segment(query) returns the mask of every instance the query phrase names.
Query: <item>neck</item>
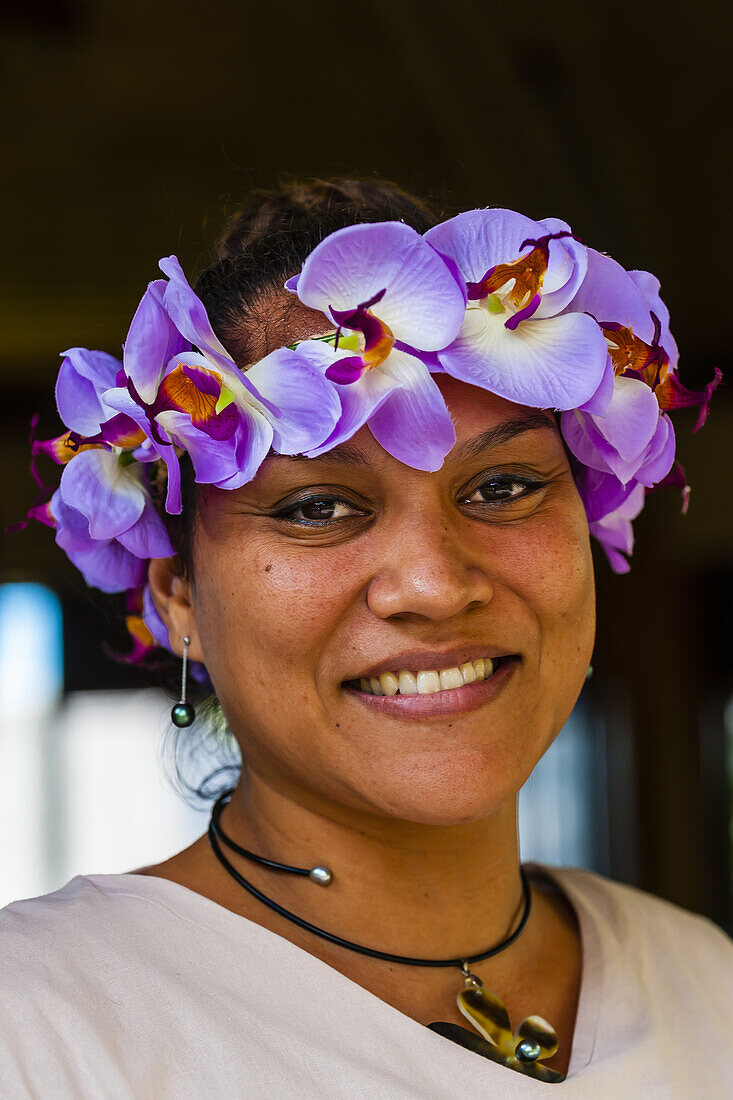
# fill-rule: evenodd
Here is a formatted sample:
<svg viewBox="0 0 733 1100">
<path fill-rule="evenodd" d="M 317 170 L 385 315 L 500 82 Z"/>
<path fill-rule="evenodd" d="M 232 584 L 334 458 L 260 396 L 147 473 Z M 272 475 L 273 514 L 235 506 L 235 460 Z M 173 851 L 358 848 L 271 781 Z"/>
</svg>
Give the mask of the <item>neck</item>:
<svg viewBox="0 0 733 1100">
<path fill-rule="evenodd" d="M 301 918 L 354 943 L 405 956 L 441 959 L 483 953 L 515 929 L 524 907 L 518 855 L 516 796 L 484 819 L 459 824 L 439 825 L 397 820 L 356 810 L 307 793 L 277 790 L 256 775 L 246 773 L 221 814 L 221 827 L 230 839 L 259 855 L 298 867 L 327 866 L 333 873 L 333 883 L 321 888 L 306 877 L 269 870 L 223 847 L 226 858 L 255 888 Z M 232 891 L 244 889 L 230 878 Z"/>
</svg>

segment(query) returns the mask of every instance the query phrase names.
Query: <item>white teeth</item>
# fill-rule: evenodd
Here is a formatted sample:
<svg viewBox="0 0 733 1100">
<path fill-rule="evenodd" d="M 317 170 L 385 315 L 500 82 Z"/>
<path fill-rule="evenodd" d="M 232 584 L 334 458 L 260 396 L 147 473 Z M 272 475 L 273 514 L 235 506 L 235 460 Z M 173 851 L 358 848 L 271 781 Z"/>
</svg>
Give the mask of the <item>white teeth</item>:
<svg viewBox="0 0 733 1100">
<path fill-rule="evenodd" d="M 409 671 L 404 670 L 399 673 L 399 688 L 400 694 L 406 695 L 411 694 L 415 694 L 418 692 L 416 677 Z"/>
<path fill-rule="evenodd" d="M 462 687 L 464 683 L 463 677 L 458 667 L 454 667 L 446 670 L 441 670 L 439 674 L 440 686 L 441 690 L 446 690 L 458 687 Z"/>
<path fill-rule="evenodd" d="M 379 680 L 382 689 L 382 693 L 386 696 L 392 696 L 398 693 L 399 685 L 399 679 L 394 673 L 388 672 L 380 675 Z"/>
<path fill-rule="evenodd" d="M 363 693 L 378 696 L 386 696 L 418 694 L 428 694 L 458 688 L 471 683 L 489 678 L 493 672 L 493 661 L 489 658 L 480 658 L 461 665 L 439 670 L 420 670 L 415 674 L 408 670 L 402 670 L 398 673 L 388 672 L 368 678 L 359 678 L 360 689 Z"/>
<path fill-rule="evenodd" d="M 370 679 L 371 693 L 376 696 L 381 696 L 384 694 L 378 677 L 371 677 Z"/>
<path fill-rule="evenodd" d="M 460 669 L 464 683 L 468 684 L 473 682 L 477 679 L 476 672 L 471 662 L 468 662 L 460 666 Z"/>
<path fill-rule="evenodd" d="M 440 677 L 437 671 L 420 671 L 417 675 L 417 690 L 419 694 L 435 693 L 441 690 Z"/>
</svg>

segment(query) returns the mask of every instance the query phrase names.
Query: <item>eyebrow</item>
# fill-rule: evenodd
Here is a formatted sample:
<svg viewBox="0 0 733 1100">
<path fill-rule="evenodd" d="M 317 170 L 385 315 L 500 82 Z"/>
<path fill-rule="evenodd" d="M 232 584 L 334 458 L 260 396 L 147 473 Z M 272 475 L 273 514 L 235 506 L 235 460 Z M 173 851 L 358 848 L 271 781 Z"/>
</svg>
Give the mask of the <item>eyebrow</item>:
<svg viewBox="0 0 733 1100">
<path fill-rule="evenodd" d="M 532 414 L 519 416 L 501 423 L 487 430 L 471 440 L 465 442 L 457 447 L 455 452 L 451 457 L 459 460 L 476 456 L 485 450 L 502 444 L 527 431 L 541 429 L 547 429 L 557 432 L 555 421 L 542 412 L 538 412 Z"/>
<path fill-rule="evenodd" d="M 477 456 L 489 448 L 498 446 L 530 430 L 547 429 L 557 433 L 557 427 L 555 421 L 541 411 L 519 416 L 503 422 L 481 433 L 473 439 L 466 441 L 458 446 L 451 458 L 459 461 Z M 372 459 L 356 445 L 345 442 L 317 456 L 317 461 L 337 463 L 350 466 L 371 465 Z M 289 456 L 292 461 L 314 461 L 298 455 Z"/>
</svg>

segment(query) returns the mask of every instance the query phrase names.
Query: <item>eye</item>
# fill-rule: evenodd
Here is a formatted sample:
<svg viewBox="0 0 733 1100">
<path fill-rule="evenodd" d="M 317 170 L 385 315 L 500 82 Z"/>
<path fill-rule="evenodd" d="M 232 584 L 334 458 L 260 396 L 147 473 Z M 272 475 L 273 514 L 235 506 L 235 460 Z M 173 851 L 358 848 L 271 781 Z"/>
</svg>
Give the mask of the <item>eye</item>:
<svg viewBox="0 0 733 1100">
<path fill-rule="evenodd" d="M 346 501 L 333 495 L 324 494 L 311 496 L 280 509 L 274 513 L 274 517 L 305 526 L 312 526 L 330 523 L 356 516 L 361 516 L 366 513 Z"/>
<path fill-rule="evenodd" d="M 526 497 L 540 489 L 544 488 L 547 483 L 543 481 L 509 475 L 498 475 L 485 480 L 469 495 L 462 498 L 460 504 L 507 504 Z"/>
</svg>

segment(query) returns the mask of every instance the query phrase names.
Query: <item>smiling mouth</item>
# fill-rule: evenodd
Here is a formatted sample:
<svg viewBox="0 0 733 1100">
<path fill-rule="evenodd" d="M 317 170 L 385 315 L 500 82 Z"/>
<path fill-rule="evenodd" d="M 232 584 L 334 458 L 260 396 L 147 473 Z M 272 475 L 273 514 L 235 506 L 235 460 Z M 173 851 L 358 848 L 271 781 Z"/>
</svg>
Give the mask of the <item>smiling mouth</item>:
<svg viewBox="0 0 733 1100">
<path fill-rule="evenodd" d="M 514 654 L 495 658 L 481 658 L 448 668 L 416 671 L 403 670 L 385 672 L 377 676 L 346 681 L 345 686 L 363 694 L 377 696 L 414 695 L 438 694 L 491 678 L 507 661 L 514 660 Z"/>
</svg>

